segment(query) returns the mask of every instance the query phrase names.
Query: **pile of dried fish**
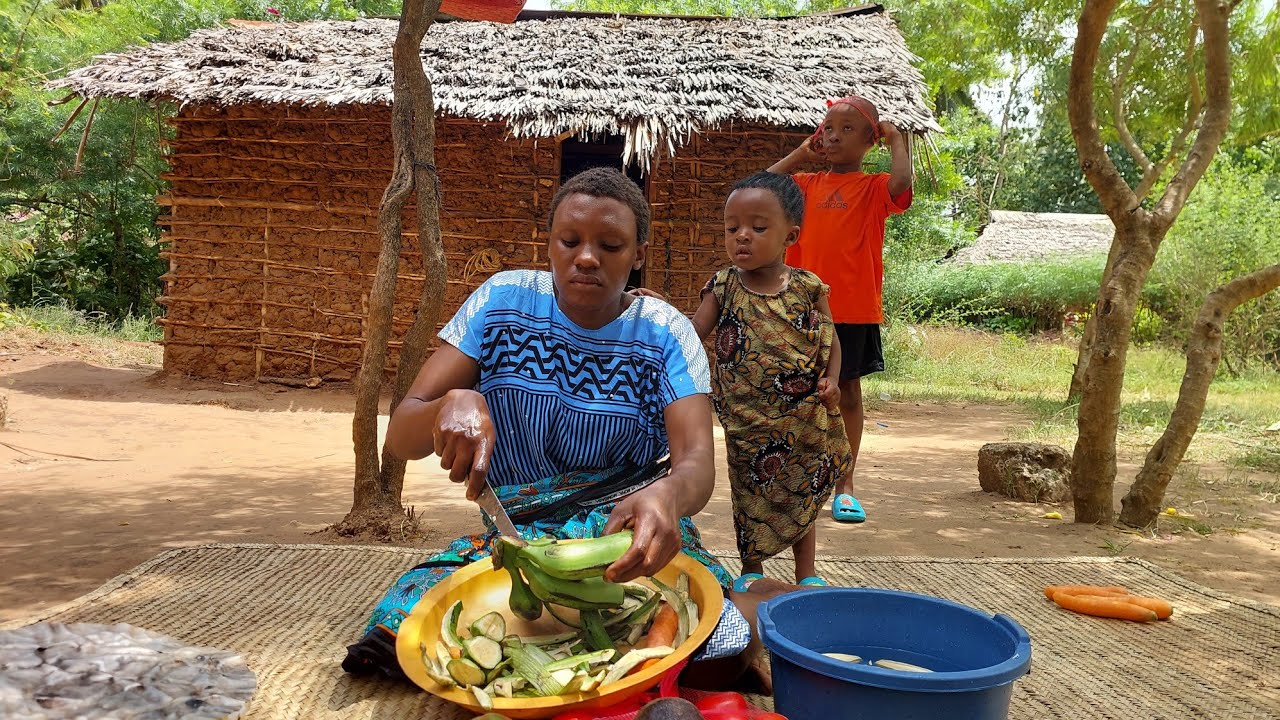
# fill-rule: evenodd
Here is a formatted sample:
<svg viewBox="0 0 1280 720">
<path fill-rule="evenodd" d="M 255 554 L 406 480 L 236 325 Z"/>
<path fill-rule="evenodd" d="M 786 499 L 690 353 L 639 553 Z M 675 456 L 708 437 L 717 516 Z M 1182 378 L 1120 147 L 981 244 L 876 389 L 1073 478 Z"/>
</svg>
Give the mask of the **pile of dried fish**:
<svg viewBox="0 0 1280 720">
<path fill-rule="evenodd" d="M 41 623 L 0 633 L 0 718 L 56 719 L 89 717 L 214 720 L 238 717 L 256 689 L 256 678 L 240 656 L 221 650 L 184 645 L 173 638 L 123 624 L 115 625 Z"/>
</svg>

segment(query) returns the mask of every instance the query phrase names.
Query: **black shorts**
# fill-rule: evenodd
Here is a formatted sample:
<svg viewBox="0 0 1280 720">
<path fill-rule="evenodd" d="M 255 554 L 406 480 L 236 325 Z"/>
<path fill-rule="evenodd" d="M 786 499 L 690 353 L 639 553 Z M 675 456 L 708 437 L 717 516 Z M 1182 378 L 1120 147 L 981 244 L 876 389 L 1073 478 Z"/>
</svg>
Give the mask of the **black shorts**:
<svg viewBox="0 0 1280 720">
<path fill-rule="evenodd" d="M 841 365 L 839 378 L 841 382 L 857 379 L 875 372 L 882 372 L 885 367 L 881 341 L 880 326 L 876 324 L 857 324 L 835 323 L 835 329 L 841 348 Z"/>
</svg>

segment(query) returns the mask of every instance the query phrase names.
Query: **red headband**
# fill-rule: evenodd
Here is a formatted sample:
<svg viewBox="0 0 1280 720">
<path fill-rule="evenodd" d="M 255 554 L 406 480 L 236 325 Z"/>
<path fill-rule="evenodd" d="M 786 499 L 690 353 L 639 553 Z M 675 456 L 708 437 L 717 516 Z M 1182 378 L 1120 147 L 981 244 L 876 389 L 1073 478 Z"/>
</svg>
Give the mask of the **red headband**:
<svg viewBox="0 0 1280 720">
<path fill-rule="evenodd" d="M 868 123 L 872 130 L 872 142 L 877 143 L 883 138 L 883 134 L 878 123 L 865 108 L 855 101 L 859 100 L 875 108 L 868 100 L 859 96 L 849 96 L 835 100 L 826 100 L 828 110 L 840 105 L 851 107 L 857 111 Z M 814 140 L 819 140 L 818 145 L 821 146 L 820 139 L 825 121 L 819 124 L 813 135 Z"/>
</svg>

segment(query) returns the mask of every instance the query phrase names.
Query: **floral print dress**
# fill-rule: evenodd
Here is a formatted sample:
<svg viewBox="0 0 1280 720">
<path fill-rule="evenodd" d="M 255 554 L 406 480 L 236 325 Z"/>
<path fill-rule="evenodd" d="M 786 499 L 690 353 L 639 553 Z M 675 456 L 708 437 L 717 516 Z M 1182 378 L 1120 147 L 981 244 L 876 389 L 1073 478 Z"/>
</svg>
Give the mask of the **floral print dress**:
<svg viewBox="0 0 1280 720">
<path fill-rule="evenodd" d="M 817 397 L 817 384 L 827 369 L 834 332 L 833 322 L 818 311 L 818 301 L 830 291 L 814 273 L 792 268 L 787 286 L 774 296 L 755 293 L 744 286 L 735 267 L 718 272 L 702 291 L 714 293 L 720 308 L 715 337 L 715 363 L 712 369 L 713 402 L 725 434 L 737 544 L 741 559 L 758 562 L 786 550 L 808 534 L 830 495 L 836 480 L 848 471 L 853 459 L 839 410 L 828 410 Z"/>
</svg>

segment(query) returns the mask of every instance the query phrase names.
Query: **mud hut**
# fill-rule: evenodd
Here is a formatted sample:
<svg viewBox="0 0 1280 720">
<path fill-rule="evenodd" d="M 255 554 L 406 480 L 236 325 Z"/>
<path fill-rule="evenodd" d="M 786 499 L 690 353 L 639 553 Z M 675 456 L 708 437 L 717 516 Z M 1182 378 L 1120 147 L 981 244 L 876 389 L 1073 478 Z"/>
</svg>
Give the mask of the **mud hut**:
<svg viewBox="0 0 1280 720">
<path fill-rule="evenodd" d="M 649 264 L 635 281 L 656 288 L 687 312 L 709 274 L 721 265 L 721 209 L 728 184 L 788 151 L 820 120 L 824 99 L 856 91 L 878 103 L 883 117 L 919 134 L 938 129 L 925 100 L 926 86 L 893 22 L 877 5 L 817 16 L 783 19 L 635 17 L 525 11 L 516 23 L 439 22 L 426 37 L 421 56 L 434 85 L 438 117 L 437 161 L 443 186 L 441 224 L 450 269 L 444 320 L 490 274 L 501 269 L 543 266 L 547 206 L 562 179 L 593 165 L 625 166 L 653 203 L 654 217 Z M 170 267 L 165 279 L 164 364 L 171 372 L 227 380 L 286 378 L 350 379 L 360 363 L 367 298 L 377 256 L 376 211 L 392 167 L 390 113 L 394 20 L 288 24 L 239 23 L 197 32 L 184 41 L 106 55 L 56 83 L 86 98 L 138 98 L 176 105 L 162 222 Z M 411 319 L 423 280 L 416 236 L 407 234 L 395 309 L 391 363 Z M 410 207 L 405 228 L 415 228 Z"/>
</svg>

